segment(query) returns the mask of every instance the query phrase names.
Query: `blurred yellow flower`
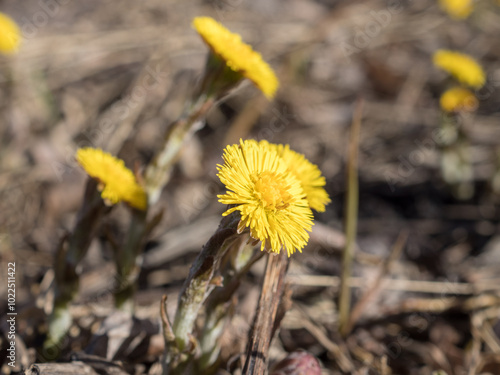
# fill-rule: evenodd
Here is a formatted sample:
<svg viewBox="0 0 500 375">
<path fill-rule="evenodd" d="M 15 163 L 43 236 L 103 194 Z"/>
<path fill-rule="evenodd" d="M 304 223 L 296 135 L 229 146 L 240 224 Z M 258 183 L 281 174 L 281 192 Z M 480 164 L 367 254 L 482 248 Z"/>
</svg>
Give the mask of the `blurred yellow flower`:
<svg viewBox="0 0 500 375">
<path fill-rule="evenodd" d="M 311 208 L 319 212 L 325 212 L 325 205 L 331 201 L 327 193 L 324 188 L 326 181 L 318 167 L 314 164 L 307 160 L 305 156 L 290 149 L 289 145 L 273 145 L 271 144 L 286 163 L 290 172 L 300 181 L 308 201 Z"/>
<path fill-rule="evenodd" d="M 98 180 L 102 198 L 109 204 L 114 204 L 123 201 L 133 207 L 141 210 L 145 210 L 147 205 L 147 198 L 144 189 L 138 184 L 132 171 L 126 167 L 123 160 L 119 159 L 100 149 L 88 148 L 82 148 L 77 151 L 76 158 L 79 163 L 91 177 Z"/>
<path fill-rule="evenodd" d="M 15 21 L 5 14 L 0 13 L 0 52 L 7 54 L 9 54 L 17 52 L 19 45 L 21 41 L 21 35 L 20 30 L 18 26 Z"/>
<path fill-rule="evenodd" d="M 439 50 L 434 53 L 433 60 L 434 64 L 449 73 L 462 83 L 474 88 L 478 89 L 482 87 L 487 79 L 481 66 L 472 58 L 468 55 L 453 51 L 445 50 Z"/>
<path fill-rule="evenodd" d="M 241 212 L 241 219 L 238 228 L 239 233 L 248 227 L 253 238 L 262 241 L 261 250 L 265 249 L 272 252 L 279 253 L 283 247 L 289 256 L 297 250 L 300 251 L 307 244 L 312 225 L 312 213 L 299 180 L 289 171 L 286 164 L 271 145 L 265 141 L 246 140 L 237 145 L 227 146 L 223 154 L 224 164 L 218 166 L 218 176 L 227 188 L 226 194 L 217 196 L 222 204 L 236 205 L 227 210 L 223 215 L 225 216 L 237 210 Z"/>
<path fill-rule="evenodd" d="M 464 19 L 469 16 L 473 9 L 473 0 L 439 0 L 440 7 L 446 12 L 453 18 L 458 19 Z"/>
<path fill-rule="evenodd" d="M 196 17 L 193 21 L 193 26 L 213 52 L 224 60 L 229 68 L 252 81 L 268 98 L 273 98 L 279 85 L 278 80 L 270 66 L 264 61 L 259 53 L 254 51 L 251 47 L 243 42 L 240 35 L 232 33 L 218 22 L 209 17 Z"/>
<path fill-rule="evenodd" d="M 443 110 L 447 112 L 455 112 L 464 111 L 471 112 L 478 108 L 478 101 L 474 94 L 470 90 L 460 87 L 455 87 L 450 89 L 449 89 L 442 94 L 440 100 L 440 105 Z"/>
</svg>

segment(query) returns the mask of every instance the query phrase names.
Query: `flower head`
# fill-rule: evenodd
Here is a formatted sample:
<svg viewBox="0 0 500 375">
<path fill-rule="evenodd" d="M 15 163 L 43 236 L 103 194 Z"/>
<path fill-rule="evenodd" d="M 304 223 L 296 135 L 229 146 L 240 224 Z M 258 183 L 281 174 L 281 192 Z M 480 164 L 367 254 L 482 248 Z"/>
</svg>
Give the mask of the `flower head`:
<svg viewBox="0 0 500 375">
<path fill-rule="evenodd" d="M 8 16 L 6 14 L 0 13 L 0 52 L 8 54 L 16 52 L 19 46 L 21 39 L 21 35 L 20 30 L 17 24 Z"/>
<path fill-rule="evenodd" d="M 478 101 L 474 94 L 470 90 L 460 87 L 456 87 L 449 89 L 442 94 L 440 100 L 440 105 L 443 110 L 447 112 L 457 112 L 462 111 L 471 112 L 475 110 L 478 105 Z"/>
<path fill-rule="evenodd" d="M 326 181 L 318 167 L 314 164 L 307 160 L 305 156 L 290 149 L 289 145 L 271 145 L 284 160 L 290 172 L 300 181 L 307 198 L 310 207 L 319 212 L 325 212 L 325 205 L 331 201 L 327 193 L 324 188 Z"/>
<path fill-rule="evenodd" d="M 473 9 L 473 4 L 472 0 L 439 0 L 440 7 L 446 12 L 453 18 L 458 19 L 464 19 L 469 16 Z"/>
<path fill-rule="evenodd" d="M 307 243 L 312 225 L 312 213 L 299 180 L 289 171 L 286 164 L 271 145 L 265 141 L 257 142 L 253 140 L 246 140 L 237 145 L 227 146 L 223 154 L 224 164 L 218 166 L 218 176 L 225 185 L 228 191 L 223 195 L 218 196 L 220 202 L 225 204 L 234 205 L 223 214 L 225 216 L 237 210 L 242 216 L 237 230 L 242 231 L 248 226 L 252 237 L 262 241 L 261 249 L 265 249 L 278 253 L 284 248 L 289 256 L 297 250 L 301 250 Z"/>
<path fill-rule="evenodd" d="M 468 55 L 453 51 L 445 50 L 438 50 L 433 57 L 434 64 L 449 73 L 462 83 L 474 88 L 478 89 L 482 87 L 486 80 L 485 74 L 481 66 L 472 58 Z"/>
<path fill-rule="evenodd" d="M 144 189 L 138 184 L 132 171 L 125 167 L 123 160 L 119 159 L 100 149 L 86 148 L 82 148 L 77 151 L 76 158 L 78 162 L 90 176 L 98 180 L 100 183 L 101 196 L 107 203 L 114 204 L 123 201 L 138 209 L 144 210 L 147 205 L 147 198 Z"/>
<path fill-rule="evenodd" d="M 193 26 L 213 52 L 215 54 L 224 60 L 229 68 L 235 72 L 241 73 L 245 77 L 249 79 L 269 98 L 273 98 L 279 85 L 278 81 L 271 67 L 264 61 L 259 53 L 255 51 L 248 45 L 243 42 L 240 35 L 232 33 L 218 22 L 209 17 L 198 17 L 193 20 Z"/>
</svg>

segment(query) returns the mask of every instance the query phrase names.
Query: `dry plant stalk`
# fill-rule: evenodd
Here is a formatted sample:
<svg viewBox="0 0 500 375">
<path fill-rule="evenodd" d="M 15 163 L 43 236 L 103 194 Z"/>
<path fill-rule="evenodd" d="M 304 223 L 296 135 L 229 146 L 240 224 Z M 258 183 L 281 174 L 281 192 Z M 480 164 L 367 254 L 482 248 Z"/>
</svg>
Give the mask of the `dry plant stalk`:
<svg viewBox="0 0 500 375">
<path fill-rule="evenodd" d="M 285 277 L 289 263 L 284 253 L 274 255 L 268 255 L 266 270 L 256 314 L 254 320 L 250 333 L 246 359 L 243 370 L 243 375 L 264 374 L 267 370 L 267 360 L 270 343 L 274 332 L 273 328 L 276 316 L 283 292 L 285 288 Z"/>
<path fill-rule="evenodd" d="M 348 334 L 349 326 L 349 318 L 351 298 L 350 294 L 351 292 L 348 281 L 351 274 L 352 262 L 355 245 L 357 226 L 357 221 L 359 198 L 358 175 L 358 159 L 360 130 L 363 111 L 363 100 L 359 99 L 354 110 L 354 115 L 351 127 L 347 172 L 347 178 L 346 211 L 345 222 L 346 242 L 343 257 L 343 262 L 341 278 L 341 287 L 339 301 L 339 325 L 340 333 L 344 336 Z"/>
</svg>

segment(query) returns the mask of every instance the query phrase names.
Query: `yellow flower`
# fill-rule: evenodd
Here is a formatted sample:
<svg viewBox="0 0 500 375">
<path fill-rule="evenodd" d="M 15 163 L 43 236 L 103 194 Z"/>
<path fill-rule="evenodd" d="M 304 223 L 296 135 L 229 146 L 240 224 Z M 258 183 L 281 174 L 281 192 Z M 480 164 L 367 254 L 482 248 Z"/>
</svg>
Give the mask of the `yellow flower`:
<svg viewBox="0 0 500 375">
<path fill-rule="evenodd" d="M 478 105 L 478 101 L 474 94 L 469 90 L 459 87 L 456 87 L 449 89 L 441 95 L 440 101 L 440 105 L 443 110 L 447 112 L 453 112 L 464 111 L 471 112 L 475 110 Z"/>
<path fill-rule="evenodd" d="M 0 13 L 0 52 L 7 54 L 16 52 L 19 46 L 21 39 L 20 29 L 16 23 L 8 16 L 6 14 Z"/>
<path fill-rule="evenodd" d="M 193 21 L 193 26 L 213 52 L 224 60 L 229 68 L 236 72 L 240 73 L 245 77 L 251 80 L 268 98 L 272 98 L 277 90 L 279 83 L 271 67 L 264 61 L 259 53 L 254 51 L 251 47 L 243 42 L 239 34 L 232 33 L 218 22 L 209 17 L 196 17 Z"/>
<path fill-rule="evenodd" d="M 125 166 L 123 161 L 100 149 L 86 148 L 82 148 L 77 151 L 76 158 L 78 162 L 90 176 L 96 179 L 100 182 L 99 188 L 103 199 L 110 204 L 115 204 L 121 201 L 127 202 L 131 206 L 141 210 L 146 209 L 147 203 L 147 198 L 144 189 L 138 184 L 132 171 Z"/>
<path fill-rule="evenodd" d="M 440 5 L 443 10 L 449 14 L 452 18 L 459 19 L 464 19 L 469 16 L 473 9 L 473 4 L 472 0 L 439 0 Z"/>
<path fill-rule="evenodd" d="M 300 181 L 308 201 L 311 208 L 319 212 L 325 212 L 325 205 L 331 201 L 327 193 L 324 188 L 326 181 L 318 167 L 314 164 L 307 160 L 305 156 L 290 149 L 288 145 L 273 145 L 271 144 L 286 163 L 290 172 Z"/>
<path fill-rule="evenodd" d="M 271 145 L 265 141 L 257 142 L 253 140 L 246 140 L 237 145 L 227 146 L 223 154 L 224 165 L 218 165 L 218 176 L 225 185 L 228 191 L 223 195 L 218 196 L 220 202 L 235 206 L 228 209 L 223 215 L 225 216 L 237 210 L 241 212 L 241 219 L 237 229 L 240 233 L 245 227 L 249 227 L 252 238 L 262 241 L 261 250 L 264 249 L 279 253 L 282 247 L 287 251 L 288 256 L 301 249 L 307 244 L 312 225 L 312 213 L 310 209 L 300 182 L 289 172 L 286 164 Z"/>
<path fill-rule="evenodd" d="M 474 59 L 467 55 L 457 52 L 446 50 L 438 50 L 433 57 L 433 63 L 453 76 L 459 81 L 472 87 L 478 89 L 482 87 L 486 80 L 485 74 L 482 68 Z"/>
</svg>

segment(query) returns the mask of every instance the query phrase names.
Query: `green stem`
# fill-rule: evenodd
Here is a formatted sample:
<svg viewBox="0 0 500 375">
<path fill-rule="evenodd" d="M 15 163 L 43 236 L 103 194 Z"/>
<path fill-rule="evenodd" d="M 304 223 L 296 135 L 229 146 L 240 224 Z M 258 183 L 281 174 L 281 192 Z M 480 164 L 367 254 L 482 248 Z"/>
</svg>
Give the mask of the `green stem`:
<svg viewBox="0 0 500 375">
<path fill-rule="evenodd" d="M 182 147 L 191 134 L 197 129 L 200 122 L 205 116 L 214 103 L 214 99 L 211 97 L 201 96 L 194 105 L 190 107 L 189 115 L 182 117 L 172 124 L 167 134 L 162 148 L 150 165 L 146 168 L 145 179 L 146 190 L 148 194 L 148 200 L 150 206 L 154 205 L 159 199 L 161 192 L 170 179 L 171 171 L 180 153 Z"/>
</svg>

